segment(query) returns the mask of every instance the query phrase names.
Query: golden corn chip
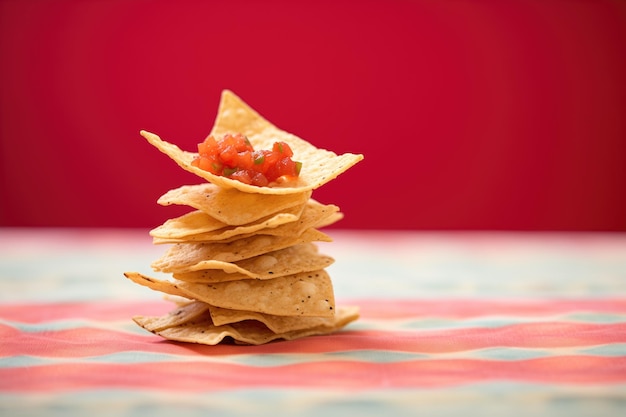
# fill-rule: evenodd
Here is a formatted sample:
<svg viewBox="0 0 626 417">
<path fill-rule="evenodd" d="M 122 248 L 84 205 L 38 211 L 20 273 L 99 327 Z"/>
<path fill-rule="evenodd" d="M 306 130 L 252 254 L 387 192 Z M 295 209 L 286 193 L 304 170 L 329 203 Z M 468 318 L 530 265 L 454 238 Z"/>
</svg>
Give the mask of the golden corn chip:
<svg viewBox="0 0 626 417">
<path fill-rule="evenodd" d="M 181 168 L 198 176 L 213 184 L 227 189 L 234 188 L 244 192 L 266 194 L 288 194 L 301 193 L 315 189 L 332 180 L 363 159 L 363 155 L 348 153 L 338 155 L 334 152 L 318 148 L 306 141 L 292 134 L 279 129 L 261 116 L 229 90 L 223 90 L 217 116 L 211 133 L 216 137 L 220 137 L 227 133 L 240 133 L 246 135 L 255 149 L 271 149 L 275 141 L 282 141 L 287 143 L 293 151 L 293 159 L 302 162 L 302 168 L 297 181 L 284 183 L 274 187 L 262 187 L 246 184 L 236 180 L 214 174 L 191 165 L 198 153 L 181 150 L 178 146 L 163 140 L 156 134 L 142 130 L 141 135 L 151 144 L 174 160 Z"/>
<path fill-rule="evenodd" d="M 203 212 L 198 210 L 191 212 L 176 218 L 170 219 L 160 226 L 150 231 L 150 235 L 155 238 L 155 243 L 170 243 L 189 240 L 196 241 L 200 241 L 221 240 L 244 234 L 250 235 L 259 230 L 266 228 L 273 228 L 286 223 L 293 222 L 299 219 L 305 207 L 304 205 L 291 207 L 283 212 L 277 213 L 245 225 L 235 226 L 229 226 L 220 222 Z"/>
<path fill-rule="evenodd" d="M 164 316 L 150 317 L 139 316 L 133 317 L 133 320 L 142 327 L 152 332 L 163 330 L 169 327 L 175 327 L 196 319 L 209 310 L 209 305 L 198 301 L 194 301 L 178 307 Z"/>
<path fill-rule="evenodd" d="M 328 255 L 320 254 L 316 245 L 312 243 L 305 243 L 265 254 L 234 263 L 210 260 L 204 261 L 201 265 L 206 269 L 183 273 L 174 273 L 172 277 L 186 282 L 209 283 L 223 282 L 249 278 L 262 279 L 271 279 L 281 276 L 324 269 L 333 263 L 334 259 Z"/>
<path fill-rule="evenodd" d="M 235 262 L 299 244 L 316 241 L 333 241 L 328 235 L 316 229 L 308 229 L 298 236 L 281 236 L 257 235 L 225 243 L 181 243 L 173 245 L 162 257 L 152 263 L 152 267 L 156 272 L 179 273 L 204 269 L 204 262 L 212 261 Z"/>
<path fill-rule="evenodd" d="M 209 310 L 213 325 L 218 326 L 236 323 L 249 320 L 257 321 L 262 323 L 273 332 L 278 334 L 288 332 L 325 326 L 333 327 L 336 322 L 336 316 L 328 317 L 312 317 L 290 316 L 278 316 L 255 312 L 227 309 L 213 306 L 209 306 Z M 338 309 L 337 314 L 342 315 L 342 309 Z"/>
<path fill-rule="evenodd" d="M 324 218 L 323 218 L 312 227 L 318 228 L 323 228 L 331 225 L 343 219 L 344 215 L 341 211 L 337 211 Z"/>
<path fill-rule="evenodd" d="M 158 204 L 165 206 L 176 204 L 189 206 L 205 213 L 210 216 L 227 225 L 236 226 L 247 224 L 293 207 L 304 205 L 311 195 L 310 191 L 306 192 L 282 195 L 246 193 L 233 188 L 225 189 L 210 183 L 187 185 L 168 191 L 157 200 Z"/>
<path fill-rule="evenodd" d="M 332 283 L 326 271 L 321 270 L 280 277 L 269 280 L 259 280 L 251 279 L 208 284 L 200 283 L 178 282 L 177 286 L 191 298 L 219 307 L 238 310 L 253 311 L 282 316 L 318 316 L 329 317 L 333 315 L 335 304 Z"/>
<path fill-rule="evenodd" d="M 219 241 L 223 243 L 230 242 L 237 239 L 259 235 L 288 236 L 300 236 L 306 229 L 320 225 L 328 225 L 329 221 L 340 209 L 334 205 L 323 205 L 314 200 L 310 199 L 299 216 L 294 219 L 295 213 L 279 213 L 265 221 L 241 226 L 223 228 L 218 230 L 188 235 L 186 234 L 194 231 L 191 227 L 178 231 L 171 231 L 170 235 L 186 235 L 179 238 L 158 236 L 153 239 L 154 244 L 193 242 L 208 242 Z M 297 207 L 289 209 L 295 211 Z"/>
<path fill-rule="evenodd" d="M 174 296 L 180 297 L 189 298 L 186 293 L 179 288 L 176 284 L 170 281 L 159 280 L 155 278 L 148 277 L 144 275 L 137 272 L 125 272 L 124 275 L 132 281 L 138 284 L 149 288 L 162 293 Z"/>
<path fill-rule="evenodd" d="M 169 219 L 161 225 L 151 230 L 149 234 L 154 237 L 170 238 L 173 237 L 184 237 L 187 230 L 198 230 L 198 233 L 220 230 L 228 226 L 228 225 L 200 211 L 192 211 L 176 218 Z"/>
<path fill-rule="evenodd" d="M 320 270 L 279 277 L 268 280 L 249 279 L 219 283 L 195 283 L 179 281 L 175 282 L 148 277 L 139 273 L 124 273 L 128 278 L 141 285 L 169 294 L 183 296 L 190 299 L 201 301 L 210 305 L 224 308 L 248 311 L 254 311 L 273 315 L 286 316 L 314 316 L 329 317 L 333 315 L 335 305 L 333 288 L 328 272 Z"/>
<path fill-rule="evenodd" d="M 213 324 L 211 318 L 204 315 L 195 320 L 188 321 L 179 325 L 152 332 L 166 339 L 176 341 L 212 345 L 217 345 L 225 339 L 231 338 L 236 342 L 244 344 L 259 345 L 278 340 L 292 340 L 310 336 L 328 334 L 335 332 L 360 317 L 358 307 L 339 308 L 333 319 L 313 327 L 276 333 L 271 330 L 261 322 L 254 320 L 247 320 L 219 326 Z"/>
</svg>

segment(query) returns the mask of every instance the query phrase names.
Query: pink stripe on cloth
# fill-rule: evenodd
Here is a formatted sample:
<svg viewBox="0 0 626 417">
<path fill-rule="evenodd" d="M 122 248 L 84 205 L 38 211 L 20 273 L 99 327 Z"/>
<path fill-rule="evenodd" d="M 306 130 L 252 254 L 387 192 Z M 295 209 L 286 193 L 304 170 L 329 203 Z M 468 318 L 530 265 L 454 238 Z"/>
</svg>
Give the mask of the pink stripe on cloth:
<svg viewBox="0 0 626 417">
<path fill-rule="evenodd" d="M 290 388 L 313 388 L 355 390 L 449 387 L 486 381 L 503 380 L 567 385 L 622 384 L 626 382 L 626 357 L 612 358 L 592 356 L 563 356 L 519 361 L 495 361 L 471 359 L 433 360 L 417 360 L 392 363 L 379 363 L 348 361 L 330 361 L 299 363 L 274 367 L 259 367 L 217 362 L 169 362 L 129 364 L 75 363 L 64 363 L 23 368 L 0 368 L 0 390 L 7 392 L 58 392 L 104 388 L 113 389 L 159 390 L 179 392 L 216 391 L 234 389 L 279 387 Z"/>
<path fill-rule="evenodd" d="M 376 350 L 432 354 L 467 351 L 495 347 L 542 348 L 583 347 L 614 343 L 626 343 L 626 323 L 598 324 L 563 322 L 538 322 L 515 324 L 491 328 L 470 328 L 402 331 L 398 330 L 345 330 L 331 335 L 308 338 L 287 342 L 280 342 L 259 346 L 247 346 L 225 345 L 213 346 L 168 342 L 147 332 L 143 335 L 107 329 L 83 327 L 52 331 L 26 332 L 10 326 L 0 325 L 0 357 L 26 355 L 51 358 L 74 357 L 84 357 L 130 351 L 140 351 L 184 355 L 207 354 L 302 353 L 315 353 L 360 350 Z"/>
<path fill-rule="evenodd" d="M 361 309 L 361 316 L 365 318 L 386 319 L 418 318 L 423 317 L 467 318 L 486 316 L 507 316 L 530 317 L 565 314 L 575 312 L 588 312 L 626 314 L 626 299 L 543 299 L 539 300 L 521 299 L 420 299 L 402 300 L 372 299 L 338 300 L 343 304 L 358 305 Z M 163 300 L 134 302 L 127 301 L 113 302 L 89 302 L 6 304 L 0 306 L 0 319 L 25 323 L 38 323 L 57 320 L 84 318 L 107 321 L 119 320 L 138 315 L 161 315 L 172 309 L 174 304 Z"/>
<path fill-rule="evenodd" d="M 616 343 L 626 343 L 626 323 L 610 324 L 597 324 L 553 322 L 549 323 L 524 323 L 492 328 L 469 328 L 434 330 L 396 331 L 364 330 L 345 333 L 340 341 L 348 346 L 361 346 L 367 349 L 374 349 L 434 354 L 466 351 L 496 347 L 519 348 L 555 348 L 582 347 Z M 332 346 L 332 341 L 327 341 L 328 346 Z"/>
</svg>

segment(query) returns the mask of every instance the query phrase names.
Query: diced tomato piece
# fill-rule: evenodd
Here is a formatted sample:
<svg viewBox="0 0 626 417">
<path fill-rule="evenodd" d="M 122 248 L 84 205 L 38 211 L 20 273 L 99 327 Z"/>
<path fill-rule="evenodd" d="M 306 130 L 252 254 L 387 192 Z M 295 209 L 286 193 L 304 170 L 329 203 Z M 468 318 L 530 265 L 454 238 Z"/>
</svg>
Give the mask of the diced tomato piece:
<svg viewBox="0 0 626 417">
<path fill-rule="evenodd" d="M 296 177 L 296 163 L 288 157 L 286 157 L 281 159 L 268 170 L 267 174 L 269 181 L 276 181 L 280 177 Z"/>
<path fill-rule="evenodd" d="M 255 171 L 263 172 L 262 171 L 265 164 L 266 156 L 267 151 L 260 150 L 256 150 L 258 151 L 255 151 L 251 154 L 252 156 Z"/>
<path fill-rule="evenodd" d="M 258 186 L 262 186 L 260 187 L 266 186 L 270 183 L 264 174 L 259 172 L 255 172 L 253 177 L 252 178 L 252 184 Z"/>
<path fill-rule="evenodd" d="M 293 152 L 288 144 L 284 142 L 275 142 L 273 145 L 273 151 L 281 155 L 281 157 L 289 157 L 293 156 Z"/>
<path fill-rule="evenodd" d="M 253 160 L 252 153 L 248 151 L 244 152 L 241 152 L 237 153 L 237 155 L 235 159 L 235 166 L 236 166 L 241 169 L 252 170 L 253 170 L 253 166 L 254 164 Z"/>
<path fill-rule="evenodd" d="M 228 145 L 219 153 L 219 157 L 224 164 L 231 167 L 235 167 L 236 165 L 237 151 L 235 147 L 231 145 Z"/>
<path fill-rule="evenodd" d="M 207 156 L 200 156 L 192 161 L 192 165 L 197 167 L 203 170 L 213 173 L 217 175 L 221 175 L 223 166 L 215 157 Z"/>
<path fill-rule="evenodd" d="M 248 170 L 238 170 L 228 177 L 234 179 L 247 184 L 252 184 L 252 179 Z"/>
<path fill-rule="evenodd" d="M 272 151 L 266 151 L 265 159 L 265 163 L 262 167 L 262 172 L 267 175 L 267 173 L 270 169 L 272 167 L 280 160 L 280 154 L 276 152 Z"/>
<path fill-rule="evenodd" d="M 207 154 L 214 154 L 214 149 L 218 148 L 217 147 L 217 143 L 213 137 L 213 136 L 209 135 L 204 141 L 198 144 L 198 152 L 200 155 Z"/>
<path fill-rule="evenodd" d="M 237 152 L 254 151 L 248 139 L 244 135 L 240 134 L 230 135 L 232 134 L 226 134 L 221 142 L 226 146 L 230 146 L 234 147 Z"/>
<path fill-rule="evenodd" d="M 283 158 L 276 164 L 277 172 L 277 177 L 283 176 L 286 175 L 291 175 L 296 172 L 295 171 L 295 163 L 288 158 Z"/>
</svg>

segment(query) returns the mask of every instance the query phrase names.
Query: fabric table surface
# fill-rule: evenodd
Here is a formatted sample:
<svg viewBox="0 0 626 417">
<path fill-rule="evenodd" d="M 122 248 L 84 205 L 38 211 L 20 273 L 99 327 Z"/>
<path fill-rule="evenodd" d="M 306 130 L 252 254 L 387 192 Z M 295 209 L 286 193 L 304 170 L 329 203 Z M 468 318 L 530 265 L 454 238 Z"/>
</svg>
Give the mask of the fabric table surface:
<svg viewBox="0 0 626 417">
<path fill-rule="evenodd" d="M 15 229 L 0 229 L 0 415 L 75 415 L 158 416 L 181 412 L 187 415 L 256 415 L 343 416 L 351 412 L 361 416 L 404 415 L 451 416 L 469 412 L 479 415 L 540 415 L 561 416 L 618 415 L 626 411 L 626 233 L 541 233 L 367 231 L 327 230 L 334 242 L 319 243 L 320 251 L 336 259 L 329 269 L 338 305 L 359 305 L 361 317 L 336 334 L 251 346 L 228 344 L 208 346 L 167 341 L 137 326 L 131 319 L 136 315 L 161 315 L 172 309 L 172 303 L 158 293 L 132 283 L 123 276 L 124 270 L 153 274 L 149 264 L 162 255 L 166 247 L 153 245 L 146 229 Z"/>
</svg>

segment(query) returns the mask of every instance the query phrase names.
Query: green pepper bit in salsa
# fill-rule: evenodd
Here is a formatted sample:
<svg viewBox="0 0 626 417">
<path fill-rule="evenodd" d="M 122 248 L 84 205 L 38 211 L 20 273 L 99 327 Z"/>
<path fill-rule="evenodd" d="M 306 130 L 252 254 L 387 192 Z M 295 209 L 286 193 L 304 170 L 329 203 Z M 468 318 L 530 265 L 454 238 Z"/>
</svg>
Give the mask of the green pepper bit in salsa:
<svg viewBox="0 0 626 417">
<path fill-rule="evenodd" d="M 275 142 L 271 150 L 255 150 L 246 136 L 238 134 L 225 134 L 222 139 L 217 140 L 211 135 L 198 145 L 198 156 L 192 161 L 192 165 L 216 175 L 227 177 L 248 184 L 258 186 L 269 186 L 274 183 L 288 182 L 298 177 L 302 166 L 301 162 L 292 161 L 293 151 L 286 142 Z"/>
</svg>

